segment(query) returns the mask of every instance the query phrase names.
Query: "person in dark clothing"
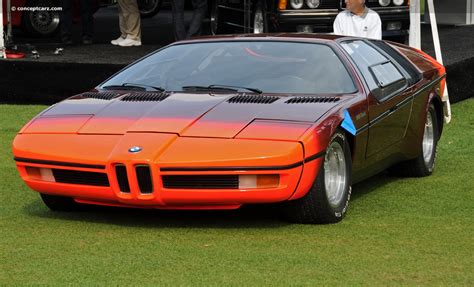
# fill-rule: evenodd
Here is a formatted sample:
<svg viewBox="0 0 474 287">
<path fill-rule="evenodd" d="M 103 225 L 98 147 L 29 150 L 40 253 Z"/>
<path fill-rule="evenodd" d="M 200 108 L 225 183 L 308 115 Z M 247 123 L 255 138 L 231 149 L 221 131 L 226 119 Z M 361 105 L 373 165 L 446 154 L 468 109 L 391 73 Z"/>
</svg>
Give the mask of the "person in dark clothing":
<svg viewBox="0 0 474 287">
<path fill-rule="evenodd" d="M 205 15 L 207 11 L 207 0 L 192 0 L 193 10 L 193 16 L 188 29 L 186 30 L 184 19 L 184 12 L 185 0 L 172 0 L 172 9 L 174 29 L 175 39 L 178 40 L 182 40 L 201 35 L 202 26 L 202 22 Z"/>
<path fill-rule="evenodd" d="M 94 0 L 80 0 L 80 10 L 82 29 L 82 43 L 86 45 L 93 43 L 92 39 L 93 33 L 93 11 L 95 3 Z M 74 0 L 61 0 L 62 9 L 60 18 L 61 30 L 61 39 L 64 44 L 71 45 L 73 44 L 72 39 L 72 29 L 74 13 L 73 8 L 73 4 Z"/>
</svg>

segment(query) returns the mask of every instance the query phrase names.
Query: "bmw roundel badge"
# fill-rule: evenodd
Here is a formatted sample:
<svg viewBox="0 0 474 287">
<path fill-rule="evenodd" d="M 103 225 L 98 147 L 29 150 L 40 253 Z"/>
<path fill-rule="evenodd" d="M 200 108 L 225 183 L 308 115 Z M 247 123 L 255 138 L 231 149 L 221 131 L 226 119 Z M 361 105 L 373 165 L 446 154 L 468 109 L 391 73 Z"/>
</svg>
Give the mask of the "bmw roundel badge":
<svg viewBox="0 0 474 287">
<path fill-rule="evenodd" d="M 141 151 L 142 149 L 142 148 L 138 146 L 134 146 L 128 149 L 128 152 L 133 153 L 137 153 Z"/>
</svg>

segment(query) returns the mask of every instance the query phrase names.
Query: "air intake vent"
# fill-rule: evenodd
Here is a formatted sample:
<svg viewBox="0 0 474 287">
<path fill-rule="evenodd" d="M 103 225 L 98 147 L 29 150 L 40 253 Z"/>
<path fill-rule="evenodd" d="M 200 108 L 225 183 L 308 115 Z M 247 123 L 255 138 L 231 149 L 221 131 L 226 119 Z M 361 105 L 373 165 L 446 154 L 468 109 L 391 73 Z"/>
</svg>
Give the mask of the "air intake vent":
<svg viewBox="0 0 474 287">
<path fill-rule="evenodd" d="M 234 96 L 228 100 L 227 101 L 228 103 L 243 104 L 248 104 L 246 103 L 255 104 L 270 104 L 278 100 L 279 98 L 280 97 L 272 96 L 251 95 L 237 95 L 239 96 Z"/>
<path fill-rule="evenodd" d="M 139 165 L 141 166 L 136 166 L 136 170 L 137 180 L 139 185 L 140 191 L 143 194 L 149 194 L 153 192 L 153 187 L 150 169 L 148 165 Z"/>
<path fill-rule="evenodd" d="M 340 99 L 340 97 L 293 97 L 286 101 L 285 103 L 290 104 L 299 104 L 318 103 L 329 103 L 338 102 Z"/>
<path fill-rule="evenodd" d="M 109 186 L 109 182 L 108 179 L 107 174 L 103 173 L 93 172 L 77 171 L 73 170 L 53 169 L 52 168 L 52 172 L 56 182 L 60 183 L 77 184 L 81 185 L 102 186 Z"/>
<path fill-rule="evenodd" d="M 115 166 L 116 175 L 120 189 L 120 191 L 126 193 L 130 193 L 130 188 L 127 173 L 126 167 L 123 165 L 119 164 Z"/>
<path fill-rule="evenodd" d="M 77 96 L 83 98 L 87 98 L 103 100 L 110 100 L 116 97 L 120 96 L 120 94 L 119 94 L 108 92 L 97 93 L 93 92 L 87 92 L 79 95 Z"/>
<path fill-rule="evenodd" d="M 149 102 L 153 101 L 157 102 L 163 100 L 169 96 L 169 94 L 159 93 L 141 92 L 143 93 L 134 93 L 124 96 L 126 97 L 121 98 L 121 101 L 136 102 Z"/>
<path fill-rule="evenodd" d="M 168 175 L 162 177 L 164 187 L 172 189 L 238 189 L 239 183 L 238 175 Z"/>
</svg>

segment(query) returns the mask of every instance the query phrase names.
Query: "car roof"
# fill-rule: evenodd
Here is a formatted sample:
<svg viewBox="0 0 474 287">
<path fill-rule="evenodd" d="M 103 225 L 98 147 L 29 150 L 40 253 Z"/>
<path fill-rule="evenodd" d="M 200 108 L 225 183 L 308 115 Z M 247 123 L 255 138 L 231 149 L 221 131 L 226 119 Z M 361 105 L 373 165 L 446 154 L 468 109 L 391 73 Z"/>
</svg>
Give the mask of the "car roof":
<svg viewBox="0 0 474 287">
<path fill-rule="evenodd" d="M 176 42 L 174 43 L 192 43 L 201 42 L 224 41 L 242 41 L 243 39 L 248 40 L 260 40 L 283 41 L 303 41 L 325 43 L 329 42 L 333 42 L 338 39 L 342 38 L 346 38 L 348 36 L 344 36 L 328 34 L 302 33 L 270 33 L 266 34 L 244 34 L 222 35 L 203 36 L 187 40 Z"/>
</svg>

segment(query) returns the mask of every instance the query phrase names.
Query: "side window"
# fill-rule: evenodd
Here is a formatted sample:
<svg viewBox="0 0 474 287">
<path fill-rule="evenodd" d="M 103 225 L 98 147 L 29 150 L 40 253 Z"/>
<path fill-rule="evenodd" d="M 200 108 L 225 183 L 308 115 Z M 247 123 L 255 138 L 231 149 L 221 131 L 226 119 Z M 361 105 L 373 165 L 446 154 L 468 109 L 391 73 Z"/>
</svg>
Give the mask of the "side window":
<svg viewBox="0 0 474 287">
<path fill-rule="evenodd" d="M 345 41 L 341 43 L 342 46 L 353 60 L 362 74 L 369 88 L 378 100 L 383 100 L 393 95 L 393 93 L 404 87 L 407 83 L 405 78 L 391 61 L 368 44 L 361 40 L 355 40 L 353 41 Z"/>
<path fill-rule="evenodd" d="M 370 69 L 374 76 L 377 81 L 378 86 L 382 88 L 384 88 L 395 83 L 403 80 L 404 78 L 402 75 L 395 67 L 391 62 L 387 62 L 378 64 L 375 65 L 370 67 Z"/>
<path fill-rule="evenodd" d="M 387 62 L 374 65 L 369 68 L 372 73 L 381 92 L 382 100 L 396 92 L 401 89 L 405 87 L 405 79 L 401 73 L 397 69 L 392 62 Z"/>
<path fill-rule="evenodd" d="M 382 41 L 378 40 L 370 40 L 371 43 L 375 45 L 386 53 L 404 69 L 408 74 L 409 81 L 409 85 L 412 85 L 421 80 L 421 73 L 417 71 L 417 69 L 404 57 L 397 51 L 397 48 Z"/>
</svg>

